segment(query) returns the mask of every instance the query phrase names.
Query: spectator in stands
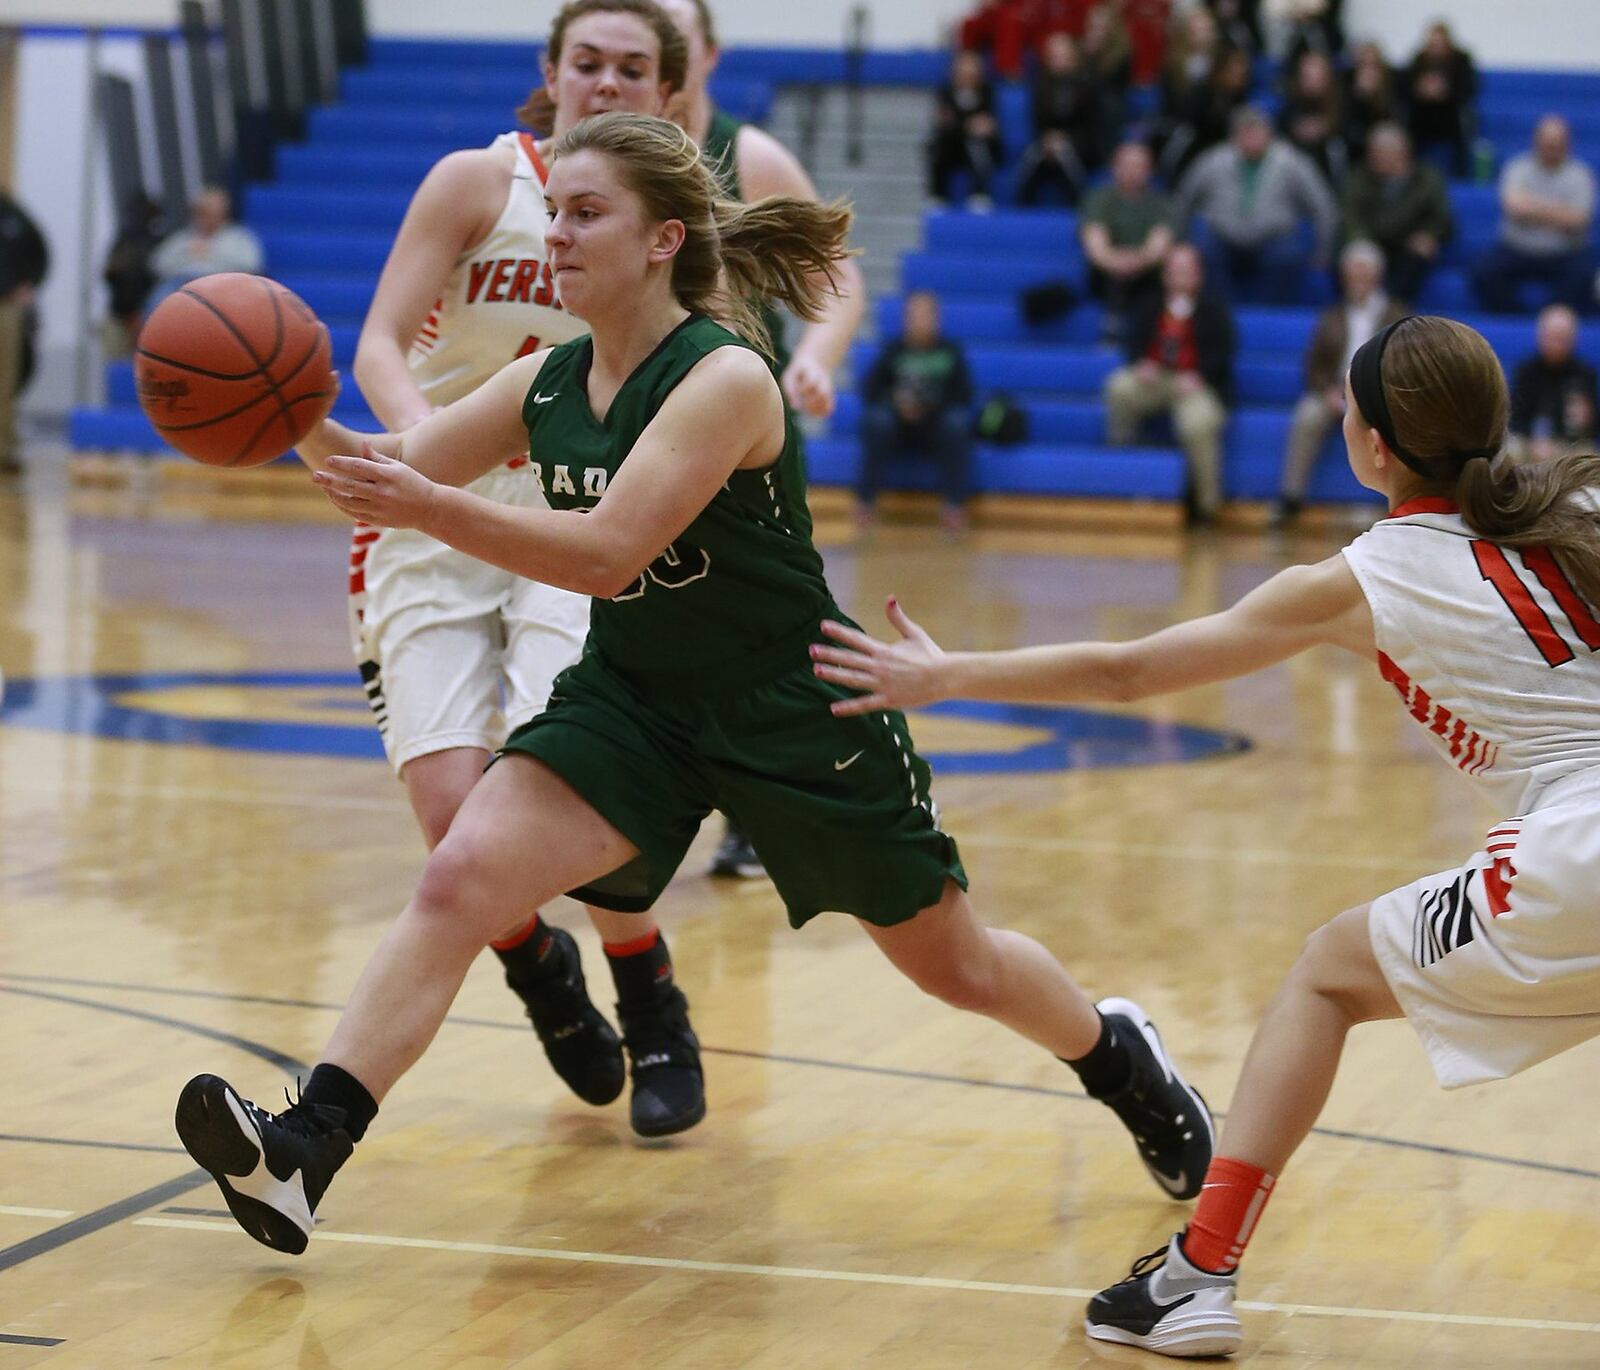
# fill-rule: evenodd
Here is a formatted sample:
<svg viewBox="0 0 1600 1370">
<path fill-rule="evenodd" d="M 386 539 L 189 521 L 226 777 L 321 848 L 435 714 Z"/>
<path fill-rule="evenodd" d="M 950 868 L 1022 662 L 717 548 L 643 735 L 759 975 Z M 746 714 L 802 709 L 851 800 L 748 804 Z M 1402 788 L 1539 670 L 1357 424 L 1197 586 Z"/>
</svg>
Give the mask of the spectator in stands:
<svg viewBox="0 0 1600 1370">
<path fill-rule="evenodd" d="M 1384 292 L 1384 254 L 1373 242 L 1361 240 L 1350 242 L 1340 254 L 1339 265 L 1343 300 L 1322 311 L 1304 357 L 1305 390 L 1293 412 L 1275 519 L 1280 527 L 1292 522 L 1303 509 L 1306 491 L 1324 443 L 1332 427 L 1342 421 L 1345 410 L 1344 383 L 1355 350 L 1382 328 L 1410 312 Z"/>
<path fill-rule="evenodd" d="M 1180 185 L 1177 198 L 1180 217 L 1200 220 L 1208 275 L 1217 287 L 1234 298 L 1277 304 L 1291 304 L 1300 298 L 1307 269 L 1322 269 L 1328 260 L 1338 219 L 1331 193 L 1314 165 L 1302 154 L 1275 136 L 1264 112 L 1249 105 L 1235 114 L 1230 142 L 1201 156 Z M 1309 220 L 1313 242 L 1308 254 L 1301 226 Z"/>
<path fill-rule="evenodd" d="M 1401 126 L 1393 122 L 1376 125 L 1368 138 L 1366 164 L 1356 167 L 1348 178 L 1343 202 L 1345 235 L 1352 240 L 1371 240 L 1383 250 L 1388 263 L 1386 287 L 1391 296 L 1414 303 L 1454 226 L 1446 185 L 1436 168 L 1415 162 L 1409 137 Z"/>
<path fill-rule="evenodd" d="M 1574 356 L 1578 337 L 1578 317 L 1564 305 L 1549 305 L 1540 313 L 1537 326 L 1537 351 L 1517 367 L 1512 385 L 1508 449 L 1516 456 L 1542 460 L 1579 445 L 1594 444 L 1600 415 L 1596 368 Z"/>
<path fill-rule="evenodd" d="M 1314 162 L 1332 186 L 1343 181 L 1346 163 L 1341 92 L 1333 63 L 1325 53 L 1308 47 L 1294 60 L 1279 117 L 1279 129 L 1288 142 Z"/>
<path fill-rule="evenodd" d="M 961 24 L 957 41 L 960 48 L 987 56 L 997 75 L 1006 80 L 1015 80 L 1022 77 L 1027 49 L 1027 14 L 1032 0 L 984 0 Z"/>
<path fill-rule="evenodd" d="M 152 311 L 164 297 L 191 280 L 224 272 L 259 273 L 263 266 L 263 253 L 260 241 L 251 228 L 232 222 L 232 204 L 229 192 L 218 186 L 206 186 L 193 200 L 189 225 L 163 239 L 150 261 L 158 282 L 147 303 Z"/>
<path fill-rule="evenodd" d="M 1079 220 L 1080 239 L 1089 265 L 1089 286 L 1105 307 L 1104 340 L 1115 341 L 1122 336 L 1125 314 L 1141 298 L 1158 290 L 1161 264 L 1174 240 L 1172 208 L 1169 199 L 1152 186 L 1152 158 L 1145 144 L 1131 140 L 1123 143 L 1113 156 L 1111 183 L 1092 192 L 1082 207 Z"/>
<path fill-rule="evenodd" d="M 1448 25 L 1441 20 L 1432 24 L 1411 64 L 1407 85 L 1410 131 L 1420 156 L 1436 148 L 1448 150 L 1450 171 L 1457 178 L 1470 174 L 1470 145 L 1475 127 L 1476 72 L 1470 55 L 1456 46 Z"/>
<path fill-rule="evenodd" d="M 1019 168 L 1018 198 L 1023 205 L 1037 205 L 1042 192 L 1051 184 L 1060 190 L 1068 204 L 1077 204 L 1088 172 L 1104 163 L 1100 94 L 1097 80 L 1083 66 L 1075 40 L 1062 31 L 1047 38 L 1032 89 L 1032 118 L 1035 137 L 1024 153 Z"/>
<path fill-rule="evenodd" d="M 938 91 L 933 136 L 929 148 L 929 180 L 931 196 L 941 205 L 951 200 L 955 176 L 963 172 L 969 177 L 968 208 L 983 210 L 992 206 L 991 183 L 1002 153 L 993 90 L 980 54 L 965 50 L 954 55 L 949 82 Z"/>
<path fill-rule="evenodd" d="M 1262 51 L 1262 35 L 1260 27 L 1260 0 L 1204 0 L 1205 8 L 1209 10 L 1215 21 L 1220 41 L 1224 46 L 1237 48 L 1253 54 Z"/>
<path fill-rule="evenodd" d="M 0 189 L 0 474 L 15 474 L 20 468 L 15 420 L 15 402 L 33 374 L 35 358 L 33 340 L 37 323 L 34 298 L 50 267 L 47 242 L 34 220 L 5 189 Z"/>
<path fill-rule="evenodd" d="M 1120 0 L 1105 0 L 1086 13 L 1080 45 L 1080 54 L 1085 64 L 1098 77 L 1103 95 L 1116 101 L 1115 112 L 1107 116 L 1109 127 L 1120 131 L 1123 125 L 1121 98 L 1132 80 L 1132 48 Z"/>
<path fill-rule="evenodd" d="M 1163 164 L 1169 173 L 1190 157 L 1195 125 L 1210 98 L 1208 91 L 1214 67 L 1224 50 L 1215 19 L 1208 9 L 1197 7 L 1173 14 L 1162 69 L 1160 113 L 1157 140 Z"/>
<path fill-rule="evenodd" d="M 1498 313 L 1518 310 L 1518 289 L 1524 281 L 1537 281 L 1551 288 L 1555 299 L 1584 314 L 1594 309 L 1593 260 L 1589 242 L 1596 201 L 1596 179 L 1590 167 L 1570 155 L 1570 131 L 1564 119 L 1548 114 L 1536 125 L 1531 152 L 1514 157 L 1503 170 L 1498 187 L 1502 214 L 1497 244 L 1479 261 L 1473 274 L 1476 291 L 1485 307 Z"/>
<path fill-rule="evenodd" d="M 937 297 L 930 291 L 914 291 L 905 298 L 902 334 L 885 344 L 863 382 L 863 451 L 859 485 L 858 523 L 867 528 L 874 522 L 876 497 L 891 459 L 907 453 L 931 458 L 937 466 L 942 501 L 941 520 L 947 531 L 959 531 L 965 524 L 969 484 L 972 387 L 966 359 L 959 345 L 942 335 Z"/>
<path fill-rule="evenodd" d="M 1263 9 L 1269 49 L 1292 64 L 1303 51 L 1312 50 L 1332 57 L 1344 51 L 1344 38 L 1340 14 L 1344 0 L 1264 0 Z"/>
<path fill-rule="evenodd" d="M 1220 440 L 1232 394 L 1232 370 L 1236 341 L 1233 318 L 1223 297 L 1206 287 L 1202 257 L 1192 245 L 1180 244 L 1169 250 L 1163 267 L 1161 292 L 1146 298 L 1131 316 L 1126 341 L 1127 364 L 1112 373 L 1105 384 L 1108 438 L 1112 444 L 1125 445 L 1133 440 L 1143 420 L 1159 412 L 1170 413 L 1189 468 L 1188 512 L 1193 523 L 1210 523 L 1220 504 Z"/>
<path fill-rule="evenodd" d="M 151 259 L 162 238 L 162 206 L 145 192 L 134 192 L 124 208 L 118 234 L 108 253 L 102 277 L 110 290 L 109 315 L 101 337 L 108 360 L 129 355 L 142 320 L 145 304 L 157 281 Z"/>
<path fill-rule="evenodd" d="M 1254 78 L 1251 57 L 1243 49 L 1225 48 L 1219 52 L 1206 84 L 1194 92 L 1181 124 L 1162 148 L 1161 162 L 1169 181 L 1176 182 L 1200 156 L 1226 141 L 1234 114 L 1248 102 Z"/>
<path fill-rule="evenodd" d="M 1394 74 L 1378 45 L 1370 40 L 1356 45 L 1345 80 L 1344 109 L 1344 139 L 1350 165 L 1357 165 L 1365 159 L 1370 131 L 1379 124 L 1395 121 L 1400 111 Z"/>
</svg>

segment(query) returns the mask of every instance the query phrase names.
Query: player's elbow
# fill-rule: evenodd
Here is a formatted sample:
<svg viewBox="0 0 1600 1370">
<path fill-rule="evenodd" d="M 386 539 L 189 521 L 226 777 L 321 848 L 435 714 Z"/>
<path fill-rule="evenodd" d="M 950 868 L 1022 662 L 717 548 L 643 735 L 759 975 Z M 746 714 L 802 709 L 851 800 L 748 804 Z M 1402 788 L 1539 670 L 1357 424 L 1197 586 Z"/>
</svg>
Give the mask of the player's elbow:
<svg viewBox="0 0 1600 1370">
<path fill-rule="evenodd" d="M 649 556 L 632 556 L 600 549 L 587 559 L 579 574 L 583 584 L 575 588 L 595 599 L 612 599 L 623 593 L 640 578 L 649 560 Z"/>
<path fill-rule="evenodd" d="M 1100 664 L 1098 693 L 1109 702 L 1123 704 L 1135 702 L 1146 697 L 1149 693 L 1138 643 L 1118 643 L 1108 645 Z"/>
</svg>

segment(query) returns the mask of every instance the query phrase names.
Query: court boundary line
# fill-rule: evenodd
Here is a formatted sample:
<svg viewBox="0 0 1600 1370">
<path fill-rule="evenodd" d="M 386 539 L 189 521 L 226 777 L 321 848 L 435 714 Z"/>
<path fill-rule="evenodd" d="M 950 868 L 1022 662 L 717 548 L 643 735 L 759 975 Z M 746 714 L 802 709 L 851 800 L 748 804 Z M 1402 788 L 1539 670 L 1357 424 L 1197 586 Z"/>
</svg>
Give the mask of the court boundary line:
<svg viewBox="0 0 1600 1370">
<path fill-rule="evenodd" d="M 873 1076 L 968 1087 L 1082 1102 L 1093 1102 L 1085 1092 L 1045 1086 L 875 1065 L 701 1044 L 701 1053 Z M 1584 1180 L 1600 1181 L 1600 1170 L 1478 1151 L 1446 1145 L 1316 1125 L 1311 1135 Z M 12 990 L 6 981 L 55 984 L 232 1003 L 249 1003 L 341 1013 L 345 1005 L 339 1003 L 210 990 L 0 971 L 0 993 Z M 449 1014 L 444 1025 L 527 1033 L 526 1024 Z M 20 989 L 12 991 L 98 1007 L 90 1002 Z M 195 1033 L 229 1040 L 227 1036 L 193 1024 Z M 309 1067 L 297 1062 L 281 1068 L 309 1075 Z M 153 1021 L 176 1024 L 182 1021 L 149 1014 Z M 1225 1119 L 1227 1112 L 1213 1109 L 1214 1118 Z M 139 1016 L 138 1010 L 113 1010 Z"/>
<path fill-rule="evenodd" d="M 1083 1288 L 860 1271 L 834 1270 L 585 1251 L 347 1232 L 319 1228 L 313 1241 L 360 1245 L 707 1274 L 722 1274 L 963 1292 L 1087 1300 L 1100 1291 Z M 1235 1306 L 1243 1311 L 1441 1325 L 1600 1334 L 1600 1324 L 1482 1315 L 1248 1301 L 1239 1301 Z M 238 1233 L 237 1224 L 182 1218 L 144 1217 L 135 1220 L 133 1226 L 187 1231 Z"/>
</svg>

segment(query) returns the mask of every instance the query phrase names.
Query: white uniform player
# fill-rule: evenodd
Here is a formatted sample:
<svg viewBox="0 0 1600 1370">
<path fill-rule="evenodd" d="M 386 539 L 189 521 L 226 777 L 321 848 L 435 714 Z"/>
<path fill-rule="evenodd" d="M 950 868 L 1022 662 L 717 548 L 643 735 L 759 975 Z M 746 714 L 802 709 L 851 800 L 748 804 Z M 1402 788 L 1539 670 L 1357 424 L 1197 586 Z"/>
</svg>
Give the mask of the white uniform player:
<svg viewBox="0 0 1600 1370">
<path fill-rule="evenodd" d="M 1396 997 L 1419 1033 L 1441 1085 L 1452 1087 L 1508 1076 L 1600 1033 L 1600 655 L 1600 624 L 1548 551 L 1507 549 L 1474 535 L 1446 500 L 1418 500 L 1402 506 L 1343 552 L 1371 608 L 1382 674 L 1449 762 L 1485 788 L 1508 819 L 1490 828 L 1483 847 L 1461 867 L 1428 876 L 1374 901 L 1369 924 L 1374 951 Z"/>
<path fill-rule="evenodd" d="M 588 599 L 488 566 L 416 531 L 358 527 L 352 542 L 349 603 L 355 651 L 389 759 L 397 770 L 418 756 L 459 746 L 494 751 L 509 733 L 545 708 L 554 676 L 577 659 L 588 628 Z M 505 206 L 489 234 L 456 260 L 447 283 L 410 348 L 407 361 L 420 390 L 437 407 L 466 395 L 515 357 L 580 336 L 588 328 L 561 308 L 544 245 L 546 168 L 530 135 L 508 132 L 491 145 L 514 150 L 515 166 Z M 471 484 L 472 491 L 501 503 L 526 506 L 546 503 L 523 458 Z"/>
</svg>

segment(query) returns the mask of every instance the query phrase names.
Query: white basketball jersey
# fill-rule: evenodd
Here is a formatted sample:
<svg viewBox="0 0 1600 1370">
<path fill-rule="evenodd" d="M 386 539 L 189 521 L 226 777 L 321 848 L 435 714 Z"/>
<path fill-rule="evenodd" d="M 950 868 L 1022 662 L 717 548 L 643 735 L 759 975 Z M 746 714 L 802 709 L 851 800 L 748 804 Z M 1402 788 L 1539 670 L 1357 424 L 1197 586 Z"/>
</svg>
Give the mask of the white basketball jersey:
<svg viewBox="0 0 1600 1370">
<path fill-rule="evenodd" d="M 444 289 L 412 344 L 407 361 L 420 389 L 434 405 L 443 406 L 472 391 L 515 358 L 587 333 L 587 325 L 565 312 L 559 301 L 545 246 L 548 219 L 544 189 L 546 169 L 529 133 L 509 133 L 498 136 L 491 147 L 511 146 L 517 160 L 505 207 L 487 237 L 457 260 Z"/>
<path fill-rule="evenodd" d="M 1409 712 L 1453 765 L 1488 787 L 1503 814 L 1529 813 L 1555 797 L 1550 788 L 1580 772 L 1600 783 L 1600 625 L 1600 621 L 1547 550 L 1505 548 L 1474 535 L 1448 500 L 1418 499 L 1402 505 L 1343 551 L 1372 609 L 1381 673 L 1398 691 Z"/>
</svg>

